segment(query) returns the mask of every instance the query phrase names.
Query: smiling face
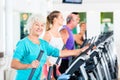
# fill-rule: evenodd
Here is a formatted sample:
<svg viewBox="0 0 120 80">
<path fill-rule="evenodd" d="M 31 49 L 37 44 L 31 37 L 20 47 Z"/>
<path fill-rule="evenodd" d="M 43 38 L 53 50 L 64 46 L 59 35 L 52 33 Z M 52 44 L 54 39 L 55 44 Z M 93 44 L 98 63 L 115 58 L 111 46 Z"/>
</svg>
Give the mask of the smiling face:
<svg viewBox="0 0 120 80">
<path fill-rule="evenodd" d="M 30 34 L 37 36 L 40 36 L 42 33 L 44 29 L 45 25 L 45 24 L 41 22 L 35 21 L 30 29 Z"/>
</svg>

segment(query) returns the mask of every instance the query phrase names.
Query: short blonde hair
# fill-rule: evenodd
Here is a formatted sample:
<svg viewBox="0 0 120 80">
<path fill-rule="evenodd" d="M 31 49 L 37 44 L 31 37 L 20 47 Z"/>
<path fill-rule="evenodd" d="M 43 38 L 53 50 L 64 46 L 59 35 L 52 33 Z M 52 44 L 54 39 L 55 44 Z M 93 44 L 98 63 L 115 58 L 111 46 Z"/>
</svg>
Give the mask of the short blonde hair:
<svg viewBox="0 0 120 80">
<path fill-rule="evenodd" d="M 40 22 L 45 23 L 46 20 L 44 16 L 40 14 L 32 14 L 28 19 L 26 26 L 27 31 L 28 29 L 28 35 L 30 33 L 30 29 L 35 22 Z"/>
</svg>

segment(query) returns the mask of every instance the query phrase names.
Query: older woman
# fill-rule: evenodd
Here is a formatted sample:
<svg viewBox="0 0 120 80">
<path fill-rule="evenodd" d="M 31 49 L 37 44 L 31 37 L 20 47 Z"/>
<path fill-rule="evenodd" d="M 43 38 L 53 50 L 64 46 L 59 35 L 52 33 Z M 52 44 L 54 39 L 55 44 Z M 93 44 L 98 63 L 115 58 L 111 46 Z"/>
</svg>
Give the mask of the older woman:
<svg viewBox="0 0 120 80">
<path fill-rule="evenodd" d="M 60 51 L 59 49 L 53 47 L 47 42 L 45 40 L 39 39 L 39 37 L 42 33 L 45 27 L 44 21 L 44 17 L 40 15 L 39 16 L 37 15 L 33 15 L 35 16 L 31 16 L 28 21 L 29 30 L 29 34 L 28 36 L 24 38 L 19 41 L 18 42 L 16 46 L 16 49 L 15 49 L 11 65 L 12 68 L 17 69 L 17 71 L 16 80 L 28 80 L 28 78 L 32 69 L 32 68 L 36 68 L 36 70 L 33 76 L 33 79 L 31 80 L 40 80 L 41 72 L 42 72 L 42 68 L 46 61 L 47 57 L 48 56 L 59 57 L 76 56 L 78 55 L 87 48 L 89 47 L 87 47 L 82 49 L 72 50 L 64 50 Z M 43 50 L 44 52 L 42 57 L 40 61 L 40 62 L 36 60 L 36 59 L 38 55 L 40 50 Z M 66 53 L 68 54 L 65 54 Z"/>
</svg>

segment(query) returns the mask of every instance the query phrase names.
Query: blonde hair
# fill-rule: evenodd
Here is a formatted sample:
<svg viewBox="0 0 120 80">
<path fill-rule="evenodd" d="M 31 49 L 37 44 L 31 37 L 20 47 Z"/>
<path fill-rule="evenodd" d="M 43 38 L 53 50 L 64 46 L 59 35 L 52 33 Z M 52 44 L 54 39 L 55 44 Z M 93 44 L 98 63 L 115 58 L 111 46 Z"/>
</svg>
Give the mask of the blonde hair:
<svg viewBox="0 0 120 80">
<path fill-rule="evenodd" d="M 27 23 L 26 28 L 28 31 L 28 33 L 30 33 L 30 29 L 35 22 L 40 22 L 45 23 L 45 17 L 43 15 L 39 14 L 32 14 L 28 19 Z"/>
</svg>

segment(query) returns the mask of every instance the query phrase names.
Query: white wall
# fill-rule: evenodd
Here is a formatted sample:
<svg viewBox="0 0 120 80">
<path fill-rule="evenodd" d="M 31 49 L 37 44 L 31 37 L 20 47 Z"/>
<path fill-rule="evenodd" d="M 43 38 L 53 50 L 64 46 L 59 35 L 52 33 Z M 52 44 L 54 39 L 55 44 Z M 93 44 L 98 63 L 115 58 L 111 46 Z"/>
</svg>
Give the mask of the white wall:
<svg viewBox="0 0 120 80">
<path fill-rule="evenodd" d="M 116 10 L 114 14 L 116 17 L 114 17 L 115 22 L 114 23 L 114 33 L 115 35 L 114 34 L 115 40 L 115 46 L 117 51 L 117 55 L 119 62 L 120 65 L 120 10 Z"/>
</svg>

